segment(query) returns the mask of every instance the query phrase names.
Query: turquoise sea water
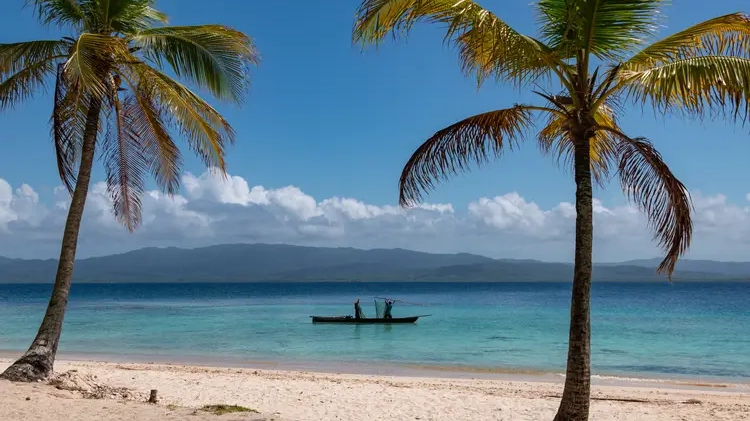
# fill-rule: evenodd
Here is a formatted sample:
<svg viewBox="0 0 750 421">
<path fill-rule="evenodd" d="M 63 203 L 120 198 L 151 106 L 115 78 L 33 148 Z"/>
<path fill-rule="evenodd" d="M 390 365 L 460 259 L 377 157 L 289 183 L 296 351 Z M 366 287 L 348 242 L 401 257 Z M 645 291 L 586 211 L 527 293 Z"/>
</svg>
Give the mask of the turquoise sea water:
<svg viewBox="0 0 750 421">
<path fill-rule="evenodd" d="M 311 283 L 275 284 L 248 284 L 77 284 L 72 292 L 59 351 L 78 354 L 105 354 L 127 356 L 203 357 L 216 360 L 227 359 L 252 361 L 390 363 L 554 372 L 565 370 L 570 289 L 568 283 Z M 595 374 L 623 376 L 692 377 L 750 379 L 750 283 L 595 283 L 592 292 L 592 366 Z M 28 346 L 43 315 L 51 285 L 0 285 L 0 351 L 22 351 Z M 413 325 L 312 325 L 309 316 L 353 314 L 352 302 L 359 296 L 367 316 L 374 316 L 373 296 L 387 296 L 428 306 L 424 307 L 396 303 L 393 316 L 432 314 Z"/>
</svg>

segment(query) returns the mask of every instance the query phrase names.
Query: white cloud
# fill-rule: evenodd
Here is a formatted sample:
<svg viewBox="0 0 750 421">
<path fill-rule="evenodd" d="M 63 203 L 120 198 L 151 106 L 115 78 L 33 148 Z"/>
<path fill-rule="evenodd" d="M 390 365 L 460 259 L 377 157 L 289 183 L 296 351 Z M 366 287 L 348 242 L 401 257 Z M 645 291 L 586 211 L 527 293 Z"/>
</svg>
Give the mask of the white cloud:
<svg viewBox="0 0 750 421">
<path fill-rule="evenodd" d="M 10 185 L 4 179 L 0 179 L 0 228 L 6 237 L 9 233 L 8 228 L 9 223 L 22 223 L 34 227 L 38 226 L 41 220 L 46 216 L 47 212 L 44 208 L 39 205 L 39 196 L 29 185 L 23 184 L 14 191 Z"/>
<path fill-rule="evenodd" d="M 572 259 L 575 210 L 573 204 L 564 202 L 546 210 L 515 192 L 493 197 L 478 198 L 463 209 L 455 209 L 452 204 L 425 204 L 406 211 L 394 205 L 377 206 L 352 198 L 332 197 L 318 201 L 294 186 L 271 189 L 260 186 L 252 187 L 240 176 L 221 176 L 207 172 L 198 176 L 187 173 L 183 177 L 182 195 L 171 197 L 155 191 L 146 192 L 143 199 L 143 224 L 133 235 L 115 221 L 103 182 L 91 186 L 79 243 L 80 256 L 109 254 L 147 246 L 170 246 L 191 247 L 222 243 L 261 242 L 327 246 L 378 247 L 398 247 L 437 252 L 471 252 L 497 257 L 568 261 Z M 56 188 L 47 200 L 26 184 L 14 188 L 0 178 L 0 255 L 14 257 L 56 257 L 69 199 L 65 189 Z M 694 192 L 695 230 L 691 257 L 741 261 L 750 257 L 750 209 L 742 205 L 729 203 L 724 195 L 704 195 Z M 617 261 L 658 255 L 642 215 L 631 206 L 610 207 L 595 199 L 595 260 Z"/>
</svg>

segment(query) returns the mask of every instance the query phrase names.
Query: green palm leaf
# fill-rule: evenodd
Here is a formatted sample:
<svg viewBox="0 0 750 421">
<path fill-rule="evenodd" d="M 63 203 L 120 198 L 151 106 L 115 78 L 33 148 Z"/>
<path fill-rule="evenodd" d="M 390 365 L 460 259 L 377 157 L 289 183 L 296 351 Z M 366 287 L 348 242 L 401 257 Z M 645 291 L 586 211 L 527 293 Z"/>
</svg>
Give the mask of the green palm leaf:
<svg viewBox="0 0 750 421">
<path fill-rule="evenodd" d="M 157 109 L 168 111 L 168 124 L 174 127 L 187 139 L 190 146 L 209 167 L 215 167 L 225 171 L 224 153 L 226 146 L 234 141 L 235 135 L 233 130 L 227 121 L 210 105 L 186 87 L 163 73 L 146 65 L 136 65 L 128 69 L 121 69 L 123 77 L 137 81 L 135 84 L 150 92 Z"/>
<path fill-rule="evenodd" d="M 637 71 L 622 70 L 619 88 L 625 90 L 630 97 L 641 103 L 650 103 L 653 107 L 666 112 L 674 111 L 696 117 L 702 117 L 708 114 L 744 119 L 750 116 L 750 59 L 741 57 L 721 56 L 703 56 L 671 61 L 666 64 Z"/>
<path fill-rule="evenodd" d="M 170 65 L 178 77 L 185 78 L 201 87 L 206 88 L 217 98 L 230 100 L 240 103 L 248 87 L 248 65 L 258 63 L 259 57 L 251 39 L 241 32 L 219 25 L 206 25 L 200 26 L 165 27 L 143 30 L 130 40 L 135 47 L 142 48 L 144 55 L 162 68 L 164 60 Z"/>
<path fill-rule="evenodd" d="M 79 30 L 83 28 L 86 19 L 85 10 L 82 6 L 80 1 L 76 0 L 27 0 L 26 4 L 33 7 L 38 19 L 43 25 L 47 25 L 61 27 L 70 27 Z"/>
<path fill-rule="evenodd" d="M 657 26 L 658 11 L 664 6 L 666 0 L 539 0 L 536 6 L 539 13 L 539 21 L 544 40 L 564 57 L 570 57 L 582 49 L 600 58 L 612 60 L 619 60 L 655 33 Z"/>
<path fill-rule="evenodd" d="M 151 28 L 159 24 L 164 24 L 168 21 L 165 14 L 154 9 L 155 0 L 85 0 L 92 5 L 88 7 L 93 11 L 87 14 L 91 18 L 102 23 L 110 28 L 112 32 L 124 34 L 133 34 L 139 31 Z"/>
<path fill-rule="evenodd" d="M 412 26 L 422 20 L 445 25 L 446 31 L 444 39 L 446 43 L 453 43 L 458 50 L 462 68 L 465 73 L 475 75 L 479 83 L 488 77 L 493 76 L 518 84 L 525 84 L 553 71 L 550 67 L 556 68 L 565 66 L 542 42 L 521 34 L 492 13 L 472 1 L 438 0 L 364 0 L 357 11 L 353 39 L 364 47 L 371 44 L 379 44 L 390 33 L 396 38 L 407 35 Z"/>
<path fill-rule="evenodd" d="M 668 63 L 674 60 L 709 55 L 723 55 L 738 56 L 749 58 L 750 52 L 750 17 L 743 13 L 733 13 L 708 20 L 676 33 L 652 44 L 636 54 L 623 64 L 623 69 L 637 71 Z"/>
<path fill-rule="evenodd" d="M 89 33 L 82 33 L 72 46 L 70 55 L 65 63 L 65 69 L 66 77 L 70 79 L 70 83 L 82 91 L 101 99 L 107 97 L 108 87 L 106 82 L 108 74 L 118 62 L 133 60 L 124 41 L 116 37 Z"/>
<path fill-rule="evenodd" d="M 0 109 L 9 109 L 14 107 L 19 103 L 31 98 L 39 90 L 46 90 L 47 83 L 56 70 L 57 63 L 66 57 L 65 53 L 69 46 L 68 42 L 58 41 L 33 41 L 22 43 L 0 45 Z"/>
<path fill-rule="evenodd" d="M 124 79 L 130 90 L 128 94 L 132 97 L 132 101 L 128 101 L 128 106 L 126 110 L 130 118 L 131 129 L 139 138 L 145 155 L 149 162 L 149 168 L 157 183 L 158 187 L 169 194 L 176 194 L 179 186 L 180 169 L 182 164 L 182 158 L 179 149 L 173 140 L 168 130 L 169 110 L 159 107 L 154 97 L 155 93 L 154 87 L 144 83 L 138 86 L 131 79 Z"/>
<path fill-rule="evenodd" d="M 69 42 L 62 40 L 46 40 L 44 41 L 32 41 L 16 43 L 0 44 L 0 80 L 5 80 L 12 75 L 21 71 L 27 67 L 42 62 L 67 55 L 69 49 L 71 45 Z"/>
</svg>

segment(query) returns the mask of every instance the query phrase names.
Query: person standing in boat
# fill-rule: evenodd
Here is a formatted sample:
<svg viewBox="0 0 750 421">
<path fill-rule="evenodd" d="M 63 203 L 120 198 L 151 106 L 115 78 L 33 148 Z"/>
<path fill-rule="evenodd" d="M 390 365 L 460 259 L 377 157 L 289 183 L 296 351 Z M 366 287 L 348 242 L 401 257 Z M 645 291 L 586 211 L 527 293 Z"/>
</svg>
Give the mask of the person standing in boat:
<svg viewBox="0 0 750 421">
<path fill-rule="evenodd" d="M 358 299 L 357 299 L 354 304 L 355 315 L 355 319 L 360 319 L 361 317 L 361 312 L 360 303 L 359 305 L 360 300 Z"/>
<path fill-rule="evenodd" d="M 392 311 L 393 301 L 389 300 L 385 300 L 384 318 L 388 319 L 392 319 L 392 315 L 391 313 Z"/>
</svg>

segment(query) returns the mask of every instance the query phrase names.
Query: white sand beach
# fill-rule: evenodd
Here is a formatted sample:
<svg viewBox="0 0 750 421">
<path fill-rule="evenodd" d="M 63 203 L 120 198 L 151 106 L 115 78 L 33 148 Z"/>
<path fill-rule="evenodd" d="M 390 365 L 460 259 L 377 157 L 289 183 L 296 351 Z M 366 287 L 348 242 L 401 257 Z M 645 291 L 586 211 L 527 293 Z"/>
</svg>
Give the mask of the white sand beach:
<svg viewBox="0 0 750 421">
<path fill-rule="evenodd" d="M 493 380 L 337 374 L 259 369 L 221 368 L 159 364 L 58 361 L 55 375 L 60 377 L 62 387 L 83 389 L 79 391 L 61 390 L 49 384 L 15 384 L 0 380 L 0 420 L 39 420 L 44 419 L 85 421 L 104 420 L 155 420 L 206 419 L 217 419 L 216 415 L 200 410 L 202 406 L 217 404 L 240 405 L 258 412 L 221 415 L 220 420 L 272 420 L 283 421 L 324 420 L 367 421 L 418 420 L 446 421 L 463 420 L 550 420 L 554 416 L 562 386 L 560 382 Z M 750 393 L 722 384 L 666 384 L 657 388 L 635 383 L 618 385 L 595 385 L 590 420 L 682 420 L 747 420 L 750 416 Z M 150 389 L 158 389 L 159 402 L 156 406 L 145 403 Z M 4 369 L 12 360 L 0 358 L 0 369 Z"/>
</svg>

